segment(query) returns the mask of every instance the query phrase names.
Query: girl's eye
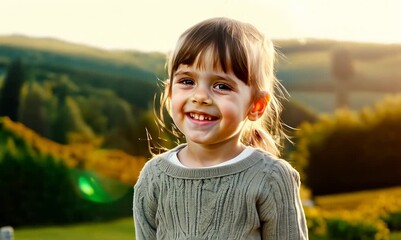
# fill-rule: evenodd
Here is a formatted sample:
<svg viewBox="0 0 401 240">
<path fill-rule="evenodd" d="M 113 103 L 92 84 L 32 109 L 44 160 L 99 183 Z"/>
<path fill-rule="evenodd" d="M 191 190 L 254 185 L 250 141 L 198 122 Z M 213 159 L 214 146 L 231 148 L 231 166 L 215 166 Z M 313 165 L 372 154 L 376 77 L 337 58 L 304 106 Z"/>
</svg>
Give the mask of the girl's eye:
<svg viewBox="0 0 401 240">
<path fill-rule="evenodd" d="M 178 82 L 184 85 L 194 85 L 194 81 L 190 79 L 183 79 Z"/>
<path fill-rule="evenodd" d="M 231 86 L 227 85 L 228 84 L 219 83 L 215 85 L 214 88 L 218 90 L 226 91 L 230 91 L 232 90 Z"/>
</svg>

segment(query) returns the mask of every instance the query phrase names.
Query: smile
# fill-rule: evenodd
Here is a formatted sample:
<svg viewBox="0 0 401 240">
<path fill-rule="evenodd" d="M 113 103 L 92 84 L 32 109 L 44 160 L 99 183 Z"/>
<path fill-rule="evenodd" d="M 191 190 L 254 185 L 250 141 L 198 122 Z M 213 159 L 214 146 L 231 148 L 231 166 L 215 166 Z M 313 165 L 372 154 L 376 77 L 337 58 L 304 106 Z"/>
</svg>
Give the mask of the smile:
<svg viewBox="0 0 401 240">
<path fill-rule="evenodd" d="M 190 112 L 192 113 L 189 113 L 189 116 L 193 119 L 203 121 L 212 121 L 217 119 L 218 118 L 209 115 L 194 113 Z"/>
</svg>

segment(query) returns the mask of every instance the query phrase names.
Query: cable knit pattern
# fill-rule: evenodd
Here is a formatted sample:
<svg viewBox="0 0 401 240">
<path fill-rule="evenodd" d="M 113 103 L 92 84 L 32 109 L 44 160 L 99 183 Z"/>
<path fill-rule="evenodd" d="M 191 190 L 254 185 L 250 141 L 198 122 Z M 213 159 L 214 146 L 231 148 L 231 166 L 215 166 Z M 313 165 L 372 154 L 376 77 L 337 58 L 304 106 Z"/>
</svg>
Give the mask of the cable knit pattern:
<svg viewBox="0 0 401 240">
<path fill-rule="evenodd" d="M 183 168 L 173 164 L 165 158 L 165 153 L 147 162 L 134 189 L 134 204 L 133 208 L 136 234 L 136 240 L 151 239 L 176 240 L 207 240 L 228 240 L 263 239 L 290 240 L 307 239 L 307 230 L 305 218 L 299 195 L 300 180 L 298 172 L 291 167 L 286 161 L 273 158 L 271 155 L 256 149 L 249 157 L 237 163 L 221 167 L 201 169 Z"/>
</svg>

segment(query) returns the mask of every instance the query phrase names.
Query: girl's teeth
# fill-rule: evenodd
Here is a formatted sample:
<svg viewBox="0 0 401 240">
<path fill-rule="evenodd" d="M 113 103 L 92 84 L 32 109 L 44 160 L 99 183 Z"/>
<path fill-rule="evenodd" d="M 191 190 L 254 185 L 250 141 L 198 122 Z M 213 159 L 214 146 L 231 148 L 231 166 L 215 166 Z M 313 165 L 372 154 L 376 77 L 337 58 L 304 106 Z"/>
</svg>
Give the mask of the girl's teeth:
<svg viewBox="0 0 401 240">
<path fill-rule="evenodd" d="M 192 119 L 201 120 L 199 121 L 207 120 L 211 121 L 212 119 L 212 117 L 210 116 L 201 115 L 194 113 L 190 113 L 190 117 L 194 118 Z"/>
</svg>

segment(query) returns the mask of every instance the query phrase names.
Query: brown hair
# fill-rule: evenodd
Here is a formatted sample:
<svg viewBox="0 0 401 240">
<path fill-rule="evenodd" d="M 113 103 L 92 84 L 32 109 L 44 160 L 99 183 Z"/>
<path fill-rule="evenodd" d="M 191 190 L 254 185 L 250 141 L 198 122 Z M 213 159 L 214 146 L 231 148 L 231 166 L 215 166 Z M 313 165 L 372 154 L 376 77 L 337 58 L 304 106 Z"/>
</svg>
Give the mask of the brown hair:
<svg viewBox="0 0 401 240">
<path fill-rule="evenodd" d="M 258 100 L 266 91 L 270 96 L 270 101 L 263 116 L 256 121 L 249 121 L 245 127 L 242 134 L 241 140 L 244 144 L 264 149 L 274 155 L 279 156 L 282 142 L 285 137 L 280 120 L 281 105 L 278 99 L 284 97 L 283 89 L 274 74 L 274 64 L 276 52 L 271 41 L 267 39 L 252 25 L 235 20 L 226 18 L 214 18 L 206 20 L 195 25 L 187 30 L 180 36 L 175 49 L 172 53 L 167 65 L 169 78 L 165 82 L 164 89 L 160 101 L 159 123 L 165 128 L 164 119 L 164 109 L 170 112 L 169 106 L 170 106 L 169 98 L 171 91 L 171 86 L 169 83 L 180 64 L 192 65 L 198 57 L 202 63 L 202 56 L 208 49 L 212 51 L 214 59 L 214 65 L 219 64 L 224 72 L 231 71 L 235 74 L 235 76 L 253 89 L 253 100 Z M 179 132 L 173 124 L 173 133 Z"/>
</svg>

